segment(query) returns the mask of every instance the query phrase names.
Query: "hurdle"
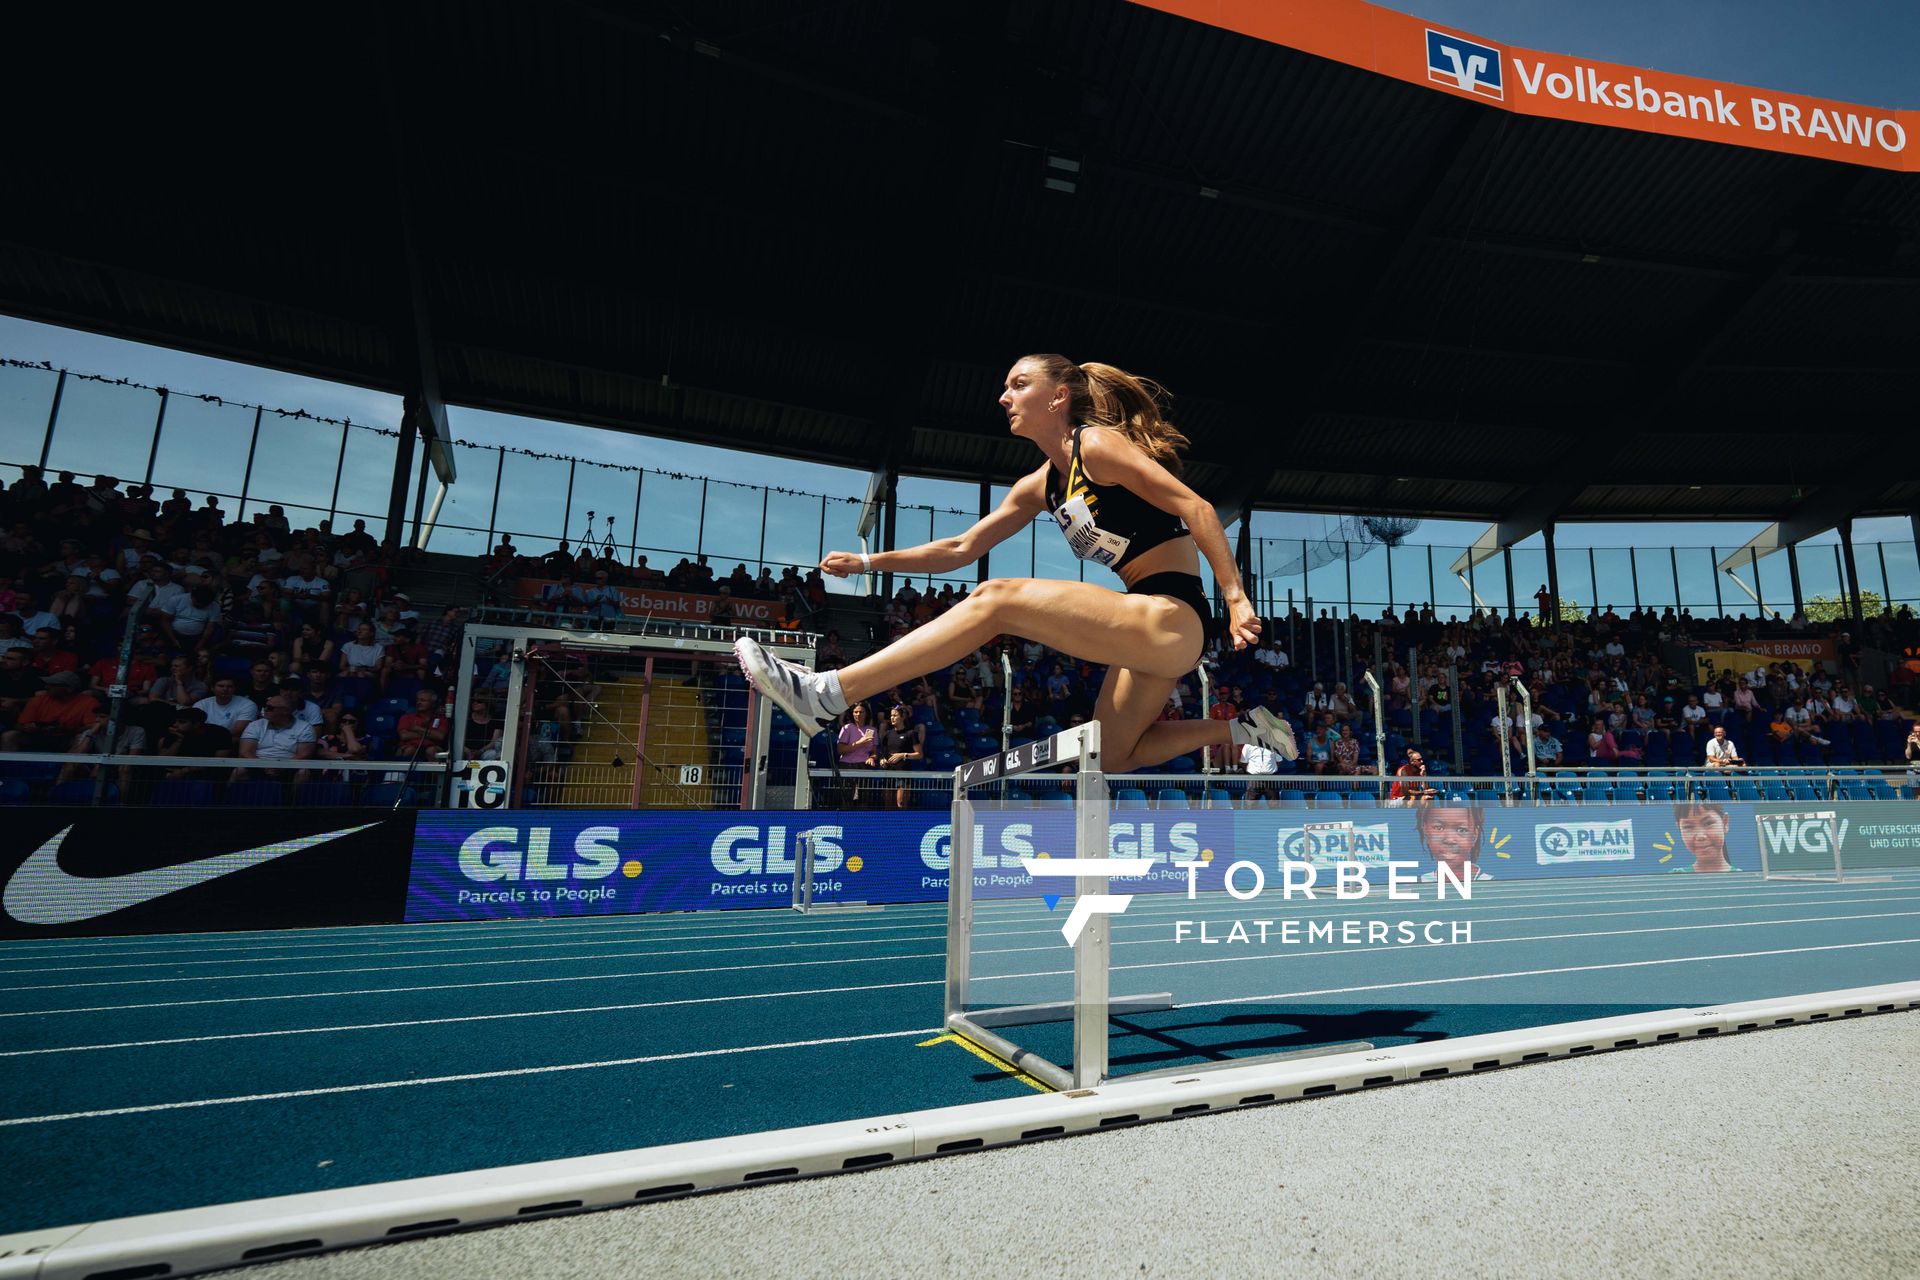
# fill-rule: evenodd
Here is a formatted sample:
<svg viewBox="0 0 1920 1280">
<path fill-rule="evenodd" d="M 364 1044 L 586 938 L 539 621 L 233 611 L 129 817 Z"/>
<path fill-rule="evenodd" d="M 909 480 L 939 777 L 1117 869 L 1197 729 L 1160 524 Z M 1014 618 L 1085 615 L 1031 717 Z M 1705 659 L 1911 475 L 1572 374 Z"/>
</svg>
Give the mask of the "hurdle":
<svg viewBox="0 0 1920 1280">
<path fill-rule="evenodd" d="M 1148 860 L 1111 857 L 1109 846 L 1109 797 L 1101 760 L 1100 725 L 1093 722 L 966 763 L 954 770 L 944 1026 L 963 1040 L 1057 1090 L 1089 1089 L 1110 1081 L 1109 1020 L 1112 1016 L 1174 1010 L 1178 1006 L 1171 992 L 1115 996 L 1110 991 L 1112 917 L 1099 909 L 1116 901 L 1108 893 L 1109 874 L 1138 875 L 1147 871 Z M 1074 764 L 1074 858 L 1059 870 L 1075 877 L 1075 916 L 1082 920 L 1073 948 L 1073 999 L 969 1011 L 976 819 L 972 790 L 1020 774 Z M 1124 1075 L 1128 1081 L 1189 1074 L 1195 1071 L 1293 1060 L 1373 1048 L 1372 1042 L 1354 1042 Z M 1071 1021 L 1072 1068 L 1057 1065 L 1001 1033 L 1006 1028 Z"/>
<path fill-rule="evenodd" d="M 954 770 L 945 1005 L 945 1024 L 949 1030 L 1013 1066 L 1058 1090 L 1092 1087 L 1107 1077 L 1108 1018 L 1112 1013 L 1172 1009 L 1171 993 L 1113 999 L 1109 990 L 1111 936 L 1106 915 L 1091 916 L 1074 945 L 1073 1000 L 967 1011 L 971 966 L 970 943 L 973 925 L 975 813 L 971 789 L 1042 768 L 1076 765 L 1074 795 L 1076 894 L 1081 898 L 1107 895 L 1108 877 L 1103 869 L 1087 869 L 1090 862 L 1108 859 L 1109 808 L 1105 777 L 1100 766 L 1100 726 L 1094 721 L 963 764 Z M 1010 1040 L 994 1029 L 1066 1021 L 1073 1023 L 1073 1060 L 1071 1072 Z"/>
<path fill-rule="evenodd" d="M 791 910 L 807 916 L 882 912 L 883 906 L 860 900 L 821 902 L 815 900 L 816 853 L 814 832 L 804 832 L 796 838 L 791 900 Z"/>
</svg>

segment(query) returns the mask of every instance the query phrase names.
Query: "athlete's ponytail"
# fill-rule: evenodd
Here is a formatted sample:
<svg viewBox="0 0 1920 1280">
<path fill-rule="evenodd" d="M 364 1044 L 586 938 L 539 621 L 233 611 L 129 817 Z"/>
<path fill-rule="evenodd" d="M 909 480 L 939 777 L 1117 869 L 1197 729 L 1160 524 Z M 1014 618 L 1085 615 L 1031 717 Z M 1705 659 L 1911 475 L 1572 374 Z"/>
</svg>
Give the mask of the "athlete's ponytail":
<svg viewBox="0 0 1920 1280">
<path fill-rule="evenodd" d="M 1181 470 L 1179 452 L 1191 443 L 1165 416 L 1164 404 L 1171 398 L 1161 385 L 1102 362 L 1077 364 L 1058 354 L 1034 354 L 1023 358 L 1039 365 L 1050 378 L 1069 389 L 1071 417 L 1077 422 L 1116 430 L 1176 476 Z"/>
</svg>

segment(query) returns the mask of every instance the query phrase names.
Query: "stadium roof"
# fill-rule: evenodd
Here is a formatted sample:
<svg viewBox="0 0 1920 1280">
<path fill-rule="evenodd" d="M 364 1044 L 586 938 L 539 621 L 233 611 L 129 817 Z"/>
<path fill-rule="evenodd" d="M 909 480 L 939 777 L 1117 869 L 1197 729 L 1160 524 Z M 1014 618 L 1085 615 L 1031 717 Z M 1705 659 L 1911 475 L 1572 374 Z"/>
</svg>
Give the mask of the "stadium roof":
<svg viewBox="0 0 1920 1280">
<path fill-rule="evenodd" d="M 228 14 L 116 11 L 112 29 L 94 30 L 86 10 L 54 7 L 13 77 L 12 197 L 0 211 L 0 311 L 466 405 L 862 466 L 1003 482 L 1035 463 L 993 403 L 1013 356 L 1053 349 L 1146 372 L 1173 389 L 1197 487 L 1223 505 L 1495 518 L 1514 528 L 1548 519 L 1658 517 L 1836 518 L 1920 511 L 1920 470 L 1912 467 L 1914 327 L 1920 316 L 1920 181 L 1915 113 L 1888 113 L 1866 146 L 1711 128 L 1556 98 L 1509 57 L 1501 101 L 1466 60 L 1437 75 L 1421 22 L 1346 0 L 1304 5 L 1184 4 L 1207 22 L 1120 0 L 1007 0 L 959 5 L 712 0 L 702 4 L 423 2 L 318 11 L 252 6 Z"/>
</svg>

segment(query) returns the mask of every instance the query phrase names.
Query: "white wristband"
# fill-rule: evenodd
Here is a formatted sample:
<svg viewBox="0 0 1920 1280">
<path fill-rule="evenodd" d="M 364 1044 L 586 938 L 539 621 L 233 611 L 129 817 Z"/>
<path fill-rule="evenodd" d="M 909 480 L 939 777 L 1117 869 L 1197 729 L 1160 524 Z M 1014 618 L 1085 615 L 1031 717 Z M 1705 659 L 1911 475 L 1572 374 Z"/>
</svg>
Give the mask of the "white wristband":
<svg viewBox="0 0 1920 1280">
<path fill-rule="evenodd" d="M 870 554 L 863 552 L 859 553 L 863 566 L 863 572 L 868 575 L 873 574 L 873 568 Z"/>
</svg>

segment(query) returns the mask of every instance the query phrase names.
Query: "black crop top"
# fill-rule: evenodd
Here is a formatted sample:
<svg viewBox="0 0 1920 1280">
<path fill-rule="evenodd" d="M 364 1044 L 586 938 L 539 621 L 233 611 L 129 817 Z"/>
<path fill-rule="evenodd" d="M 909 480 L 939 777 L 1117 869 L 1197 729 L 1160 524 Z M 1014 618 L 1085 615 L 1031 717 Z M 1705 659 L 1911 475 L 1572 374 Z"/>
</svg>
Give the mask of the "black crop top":
<svg viewBox="0 0 1920 1280">
<path fill-rule="evenodd" d="M 1057 470 L 1049 465 L 1046 488 L 1047 508 L 1063 531 L 1070 548 L 1078 558 L 1108 566 L 1117 572 L 1147 551 L 1190 532 L 1182 519 L 1152 505 L 1125 487 L 1097 485 L 1086 477 L 1081 454 L 1082 425 L 1072 432 L 1070 469 L 1063 488 Z"/>
</svg>

